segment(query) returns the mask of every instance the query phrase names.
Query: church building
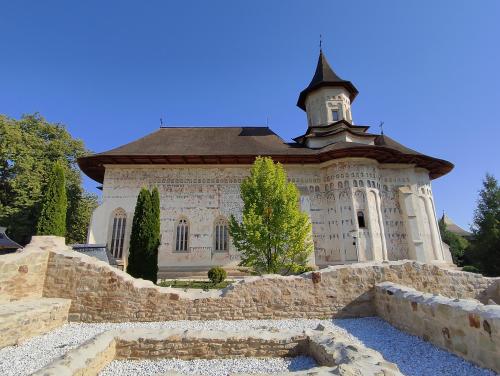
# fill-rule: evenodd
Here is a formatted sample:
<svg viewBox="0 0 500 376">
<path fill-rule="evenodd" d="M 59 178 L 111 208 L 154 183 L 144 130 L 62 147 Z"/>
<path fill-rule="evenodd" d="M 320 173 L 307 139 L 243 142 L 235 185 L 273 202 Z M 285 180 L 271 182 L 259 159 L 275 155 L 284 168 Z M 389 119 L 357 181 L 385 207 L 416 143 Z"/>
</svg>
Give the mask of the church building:
<svg viewBox="0 0 500 376">
<path fill-rule="evenodd" d="M 308 115 L 305 131 L 291 142 L 284 141 L 268 127 L 162 127 L 154 132 L 128 144 L 78 160 L 79 166 L 86 175 L 102 184 L 102 203 L 93 213 L 87 243 L 106 244 L 118 262 L 126 263 L 132 221 L 136 200 L 141 187 L 158 187 L 160 194 L 162 240 L 159 250 L 159 277 L 169 277 L 187 275 L 208 270 L 211 266 L 221 265 L 230 270 L 236 269 L 240 258 L 232 243 L 228 230 L 228 218 L 232 214 L 241 219 L 242 202 L 239 187 L 257 156 L 268 156 L 284 165 L 290 180 L 296 184 L 301 194 L 301 207 L 311 218 L 314 243 L 314 254 L 310 261 L 319 267 L 356 262 L 410 259 L 426 262 L 452 263 L 451 257 L 440 236 L 430 181 L 448 173 L 454 167 L 450 162 L 422 154 L 401 144 L 384 134 L 371 133 L 368 126 L 355 124 L 350 106 L 359 93 L 352 82 L 341 79 L 332 69 L 321 50 L 312 82 L 299 94 L 297 105 Z"/>
</svg>

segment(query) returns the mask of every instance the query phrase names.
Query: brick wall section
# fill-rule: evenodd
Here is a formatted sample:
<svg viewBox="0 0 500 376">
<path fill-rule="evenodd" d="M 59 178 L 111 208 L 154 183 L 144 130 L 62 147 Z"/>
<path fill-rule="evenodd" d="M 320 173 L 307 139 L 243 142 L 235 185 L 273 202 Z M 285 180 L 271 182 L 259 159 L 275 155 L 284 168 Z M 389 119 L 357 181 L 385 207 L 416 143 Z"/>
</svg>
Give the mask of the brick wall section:
<svg viewBox="0 0 500 376">
<path fill-rule="evenodd" d="M 378 315 L 396 327 L 406 332 L 419 336 L 432 343 L 484 367 L 500 372 L 500 305 L 484 305 L 474 300 L 451 299 L 441 296 L 423 293 L 407 287 L 386 282 L 376 286 L 376 306 Z"/>
<path fill-rule="evenodd" d="M 149 282 L 132 278 L 127 274 L 89 257 L 64 249 L 54 249 L 50 252 L 43 296 L 72 299 L 69 321 L 108 322 L 139 321 L 237 319 L 323 318 L 336 317 L 356 317 L 376 314 L 374 303 L 374 285 L 383 281 L 390 281 L 414 287 L 419 290 L 436 293 L 451 297 L 487 299 L 485 291 L 497 280 L 475 274 L 443 269 L 437 266 L 409 261 L 402 261 L 386 263 L 371 263 L 331 267 L 304 275 L 284 277 L 276 276 L 253 277 L 237 283 L 222 291 L 189 293 L 178 289 L 158 287 Z"/>
</svg>

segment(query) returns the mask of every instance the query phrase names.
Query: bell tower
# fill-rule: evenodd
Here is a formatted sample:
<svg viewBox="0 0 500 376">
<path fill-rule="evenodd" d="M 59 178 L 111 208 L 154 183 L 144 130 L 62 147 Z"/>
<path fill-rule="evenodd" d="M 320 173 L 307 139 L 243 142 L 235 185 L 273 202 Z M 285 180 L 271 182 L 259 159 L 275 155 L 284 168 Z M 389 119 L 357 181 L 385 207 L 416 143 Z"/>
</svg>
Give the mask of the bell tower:
<svg viewBox="0 0 500 376">
<path fill-rule="evenodd" d="M 315 73 L 309 85 L 300 93 L 297 106 L 307 112 L 308 127 L 316 127 L 327 126 L 340 120 L 344 120 L 352 124 L 351 104 L 359 92 L 351 82 L 341 79 L 331 68 L 321 49 Z"/>
</svg>

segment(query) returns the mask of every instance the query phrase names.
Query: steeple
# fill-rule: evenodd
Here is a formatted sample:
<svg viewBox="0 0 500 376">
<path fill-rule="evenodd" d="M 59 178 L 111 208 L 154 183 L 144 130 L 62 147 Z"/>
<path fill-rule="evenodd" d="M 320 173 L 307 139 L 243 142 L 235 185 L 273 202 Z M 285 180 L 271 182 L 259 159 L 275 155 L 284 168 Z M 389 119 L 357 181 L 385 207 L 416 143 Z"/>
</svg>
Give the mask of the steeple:
<svg viewBox="0 0 500 376">
<path fill-rule="evenodd" d="M 352 122 L 352 118 L 350 112 L 350 105 L 357 95 L 358 91 L 352 83 L 339 77 L 332 69 L 323 53 L 321 48 L 315 73 L 310 83 L 300 94 L 298 99 L 297 106 L 308 113 L 309 122 L 309 126 L 326 124 L 341 120 Z M 322 94 L 318 95 L 320 89 L 331 89 L 329 90 L 322 90 Z M 338 113 L 330 111 L 335 108 L 338 109 Z"/>
</svg>

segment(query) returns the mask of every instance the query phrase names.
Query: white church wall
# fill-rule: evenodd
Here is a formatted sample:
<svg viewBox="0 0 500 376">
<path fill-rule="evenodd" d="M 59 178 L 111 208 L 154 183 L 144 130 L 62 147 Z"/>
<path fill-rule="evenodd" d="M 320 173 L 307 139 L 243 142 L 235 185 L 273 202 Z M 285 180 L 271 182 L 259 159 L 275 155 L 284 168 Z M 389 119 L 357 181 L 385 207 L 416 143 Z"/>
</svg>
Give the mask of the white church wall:
<svg viewBox="0 0 500 376">
<path fill-rule="evenodd" d="M 384 259 L 385 254 L 391 260 L 411 258 L 414 253 L 410 252 L 408 229 L 403 218 L 404 214 L 400 206 L 398 189 L 412 181 L 416 192 L 419 180 L 422 186 L 429 187 L 429 179 L 421 176 L 425 172 L 417 171 L 411 166 L 380 165 L 375 161 L 362 158 L 350 158 L 317 165 L 286 165 L 289 179 L 297 185 L 301 193 L 301 205 L 310 215 L 313 228 L 313 237 L 315 248 L 315 262 L 319 266 L 352 262 L 363 261 Z M 102 203 L 94 213 L 89 234 L 89 243 L 109 243 L 111 216 L 115 208 L 123 208 L 127 214 L 127 237 L 129 236 L 136 199 L 141 187 L 158 187 L 161 200 L 161 225 L 162 239 L 159 251 L 159 269 L 203 268 L 213 265 L 224 265 L 229 268 L 236 267 L 240 257 L 231 243 L 228 252 L 214 252 L 214 222 L 221 217 L 228 219 L 232 214 L 241 219 L 242 203 L 239 194 L 239 185 L 249 171 L 250 166 L 136 166 L 114 166 L 106 166 Z M 189 252 L 176 252 L 174 234 L 176 223 L 181 217 L 189 221 Z M 417 222 L 426 223 L 430 236 L 423 248 L 433 248 L 432 233 L 434 229 L 431 216 L 426 221 L 421 213 L 416 216 Z M 366 223 L 365 229 L 358 229 L 357 210 L 363 211 Z M 430 188 L 426 188 L 426 198 L 431 199 Z"/>
</svg>

